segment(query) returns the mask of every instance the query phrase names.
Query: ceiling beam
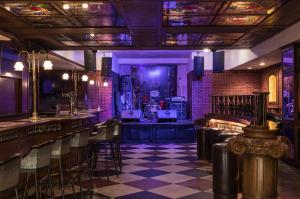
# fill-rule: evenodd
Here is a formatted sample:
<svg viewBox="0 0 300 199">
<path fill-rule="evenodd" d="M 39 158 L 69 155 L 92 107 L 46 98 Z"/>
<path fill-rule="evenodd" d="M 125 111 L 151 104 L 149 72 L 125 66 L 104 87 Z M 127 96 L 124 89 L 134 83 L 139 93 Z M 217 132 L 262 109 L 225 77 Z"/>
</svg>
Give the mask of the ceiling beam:
<svg viewBox="0 0 300 199">
<path fill-rule="evenodd" d="M 184 26 L 186 27 L 164 27 L 165 32 L 168 33 L 246 33 L 250 31 L 257 26 L 192 26 L 194 27 L 188 26 Z"/>
<path fill-rule="evenodd" d="M 23 36 L 28 35 L 34 36 L 35 35 L 48 35 L 67 34 L 83 34 L 87 33 L 102 34 L 116 34 L 129 33 L 128 29 L 124 27 L 117 27 L 109 28 L 105 27 L 99 28 L 89 28 L 83 27 L 85 28 L 80 27 L 68 28 L 30 28 L 12 27 L 8 29 L 12 32 L 17 32 L 18 34 L 22 34 Z M 7 28 L 8 30 L 7 23 L 0 23 L 0 28 Z"/>
</svg>

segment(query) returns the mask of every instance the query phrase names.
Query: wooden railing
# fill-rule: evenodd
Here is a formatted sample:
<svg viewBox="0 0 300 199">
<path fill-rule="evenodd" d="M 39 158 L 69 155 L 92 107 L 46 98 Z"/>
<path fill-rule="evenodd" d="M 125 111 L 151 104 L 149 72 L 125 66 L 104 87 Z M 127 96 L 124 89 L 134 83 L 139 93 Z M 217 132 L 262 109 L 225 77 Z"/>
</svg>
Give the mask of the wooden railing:
<svg viewBox="0 0 300 199">
<path fill-rule="evenodd" d="M 254 95 L 232 95 L 230 96 L 212 96 L 212 113 L 214 114 L 233 115 L 243 117 L 252 117 L 254 116 L 254 112 L 255 100 Z"/>
<path fill-rule="evenodd" d="M 231 115 L 236 116 L 244 118 L 252 118 L 254 115 L 255 102 L 255 98 L 254 95 L 231 95 L 227 96 L 212 96 L 212 114 Z M 281 116 L 282 112 L 282 108 L 268 108 L 267 111 L 268 113 L 272 113 L 276 115 L 277 116 Z"/>
</svg>

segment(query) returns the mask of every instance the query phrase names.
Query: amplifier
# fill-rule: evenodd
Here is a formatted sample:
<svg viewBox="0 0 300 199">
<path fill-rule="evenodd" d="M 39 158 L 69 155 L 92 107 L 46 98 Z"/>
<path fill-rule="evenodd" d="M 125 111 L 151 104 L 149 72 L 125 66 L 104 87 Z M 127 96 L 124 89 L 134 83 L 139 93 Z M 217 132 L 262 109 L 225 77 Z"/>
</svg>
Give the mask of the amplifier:
<svg viewBox="0 0 300 199">
<path fill-rule="evenodd" d="M 169 109 L 174 110 L 178 111 L 177 112 L 177 119 L 183 120 L 187 119 L 187 103 L 185 102 L 180 102 L 182 103 L 176 102 L 171 102 L 169 105 Z"/>
<path fill-rule="evenodd" d="M 158 122 L 176 122 L 177 120 L 177 111 L 175 110 L 158 110 L 157 114 Z"/>
<path fill-rule="evenodd" d="M 121 113 L 121 118 L 123 122 L 139 122 L 142 116 L 142 111 L 140 110 L 122 110 Z"/>
</svg>

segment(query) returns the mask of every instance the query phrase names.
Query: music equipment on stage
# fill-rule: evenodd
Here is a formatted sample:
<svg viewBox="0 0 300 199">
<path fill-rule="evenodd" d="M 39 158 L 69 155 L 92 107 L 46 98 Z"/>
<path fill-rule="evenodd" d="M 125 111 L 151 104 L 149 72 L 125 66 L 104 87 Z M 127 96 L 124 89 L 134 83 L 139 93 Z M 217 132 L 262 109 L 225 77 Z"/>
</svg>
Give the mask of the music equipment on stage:
<svg viewBox="0 0 300 199">
<path fill-rule="evenodd" d="M 221 51 L 217 52 L 213 52 L 213 73 L 223 73 L 224 71 L 224 51 Z"/>
<path fill-rule="evenodd" d="M 201 79 L 204 74 L 204 57 L 202 56 L 195 56 L 194 59 L 194 67 L 193 65 L 194 71 L 194 79 L 197 80 L 201 80 Z"/>
<path fill-rule="evenodd" d="M 121 118 L 122 122 L 140 122 L 140 120 L 142 117 L 142 111 L 140 110 L 122 110 L 121 113 Z"/>
<path fill-rule="evenodd" d="M 96 71 L 96 52 L 98 51 L 90 50 L 84 50 L 84 67 L 86 71 Z"/>
<path fill-rule="evenodd" d="M 158 110 L 157 115 L 158 122 L 176 122 L 177 120 L 177 111 L 175 110 Z"/>
<path fill-rule="evenodd" d="M 173 102 L 179 102 L 184 101 L 185 98 L 181 96 L 175 96 L 177 97 L 172 97 L 171 100 Z"/>
<path fill-rule="evenodd" d="M 101 76 L 104 77 L 111 77 L 112 69 L 112 57 L 102 57 L 101 73 Z"/>
<path fill-rule="evenodd" d="M 170 110 L 176 110 L 177 114 L 177 119 L 180 120 L 186 120 L 187 118 L 187 102 L 183 101 L 181 102 L 170 102 L 169 107 Z"/>
</svg>

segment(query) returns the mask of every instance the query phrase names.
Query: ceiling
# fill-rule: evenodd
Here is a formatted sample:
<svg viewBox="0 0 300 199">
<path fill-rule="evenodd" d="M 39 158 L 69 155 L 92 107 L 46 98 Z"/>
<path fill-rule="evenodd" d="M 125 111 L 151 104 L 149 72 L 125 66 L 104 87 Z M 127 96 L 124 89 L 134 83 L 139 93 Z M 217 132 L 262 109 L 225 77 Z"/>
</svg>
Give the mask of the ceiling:
<svg viewBox="0 0 300 199">
<path fill-rule="evenodd" d="M 52 52 L 48 54 L 49 59 L 52 61 L 53 65 L 53 69 L 56 70 L 71 70 L 84 71 L 84 66 L 81 65 L 76 62 L 74 62 L 59 55 Z"/>
<path fill-rule="evenodd" d="M 282 55 L 282 51 L 279 49 L 274 51 L 257 58 L 251 60 L 232 69 L 233 70 L 258 70 L 263 69 L 276 64 L 280 64 L 281 63 Z"/>
<path fill-rule="evenodd" d="M 37 44 L 44 48 L 52 50 L 79 50 L 90 49 L 107 50 L 142 49 L 197 49 L 207 47 L 212 49 L 249 48 L 270 37 L 300 20 L 300 0 L 294 0 L 101 0 L 78 0 L 74 1 L 62 0 L 0 0 L 0 30 L 15 35 L 18 39 L 14 41 L 21 45 Z"/>
</svg>

